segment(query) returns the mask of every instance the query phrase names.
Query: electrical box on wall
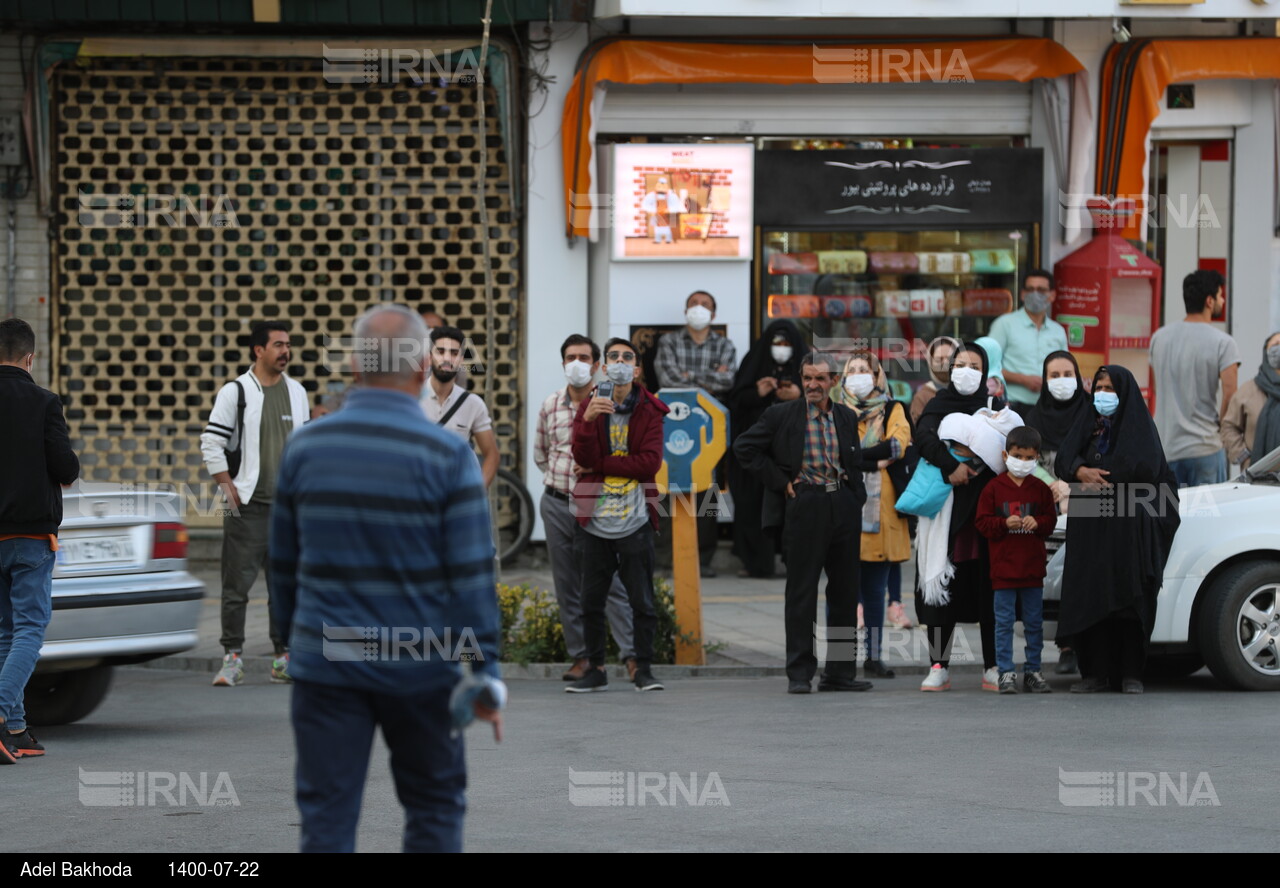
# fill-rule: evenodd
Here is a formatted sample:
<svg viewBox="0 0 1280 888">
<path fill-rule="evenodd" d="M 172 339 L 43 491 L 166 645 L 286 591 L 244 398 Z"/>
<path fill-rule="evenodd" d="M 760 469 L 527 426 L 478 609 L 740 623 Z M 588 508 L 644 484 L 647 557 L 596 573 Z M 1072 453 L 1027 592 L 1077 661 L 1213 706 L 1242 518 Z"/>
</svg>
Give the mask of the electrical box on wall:
<svg viewBox="0 0 1280 888">
<path fill-rule="evenodd" d="M 21 137 L 22 128 L 20 115 L 0 115 L 0 166 L 20 166 L 22 162 Z"/>
</svg>

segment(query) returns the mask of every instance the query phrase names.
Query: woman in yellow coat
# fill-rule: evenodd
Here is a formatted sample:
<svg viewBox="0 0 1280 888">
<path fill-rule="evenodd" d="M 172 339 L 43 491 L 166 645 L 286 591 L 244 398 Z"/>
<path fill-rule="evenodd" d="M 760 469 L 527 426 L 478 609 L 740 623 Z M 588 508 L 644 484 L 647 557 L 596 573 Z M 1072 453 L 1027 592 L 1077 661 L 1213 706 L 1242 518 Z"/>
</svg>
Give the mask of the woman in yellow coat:
<svg viewBox="0 0 1280 888">
<path fill-rule="evenodd" d="M 896 496 L 887 467 L 902 457 L 911 442 L 910 427 L 904 406 L 889 396 L 886 376 L 876 356 L 869 352 L 856 352 L 846 361 L 839 400 L 856 412 L 863 459 L 863 477 L 867 498 L 862 515 L 860 582 L 860 606 L 867 629 L 867 658 L 863 666 L 867 677 L 892 678 L 894 673 L 881 660 L 881 635 L 885 617 L 886 594 L 894 565 L 910 558 L 911 547 L 907 520 L 895 511 Z"/>
</svg>

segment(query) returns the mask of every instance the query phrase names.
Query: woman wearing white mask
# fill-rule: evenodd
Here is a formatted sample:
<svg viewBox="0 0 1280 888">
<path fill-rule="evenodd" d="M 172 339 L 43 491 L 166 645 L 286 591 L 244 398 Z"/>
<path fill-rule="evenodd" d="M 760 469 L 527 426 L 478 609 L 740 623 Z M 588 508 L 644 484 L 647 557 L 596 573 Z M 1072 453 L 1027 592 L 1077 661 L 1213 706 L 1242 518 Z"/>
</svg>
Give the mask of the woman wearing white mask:
<svg viewBox="0 0 1280 888">
<path fill-rule="evenodd" d="M 879 360 L 871 352 L 856 352 L 846 361 L 841 389 L 832 396 L 852 409 L 857 414 L 864 483 L 867 495 L 863 509 L 860 551 L 860 612 L 868 634 L 863 677 L 893 678 L 895 673 L 882 662 L 881 638 L 885 617 L 886 591 L 895 596 L 900 610 L 901 590 L 891 588 L 890 578 L 893 566 L 910 559 L 911 549 L 907 520 L 895 511 L 896 495 L 888 470 L 889 465 L 902 458 L 911 442 L 911 431 L 904 406 L 889 396 L 887 379 Z"/>
<path fill-rule="evenodd" d="M 947 554 L 956 571 L 948 585 L 948 601 L 938 605 L 926 603 L 917 579 L 915 604 L 918 621 L 927 625 L 932 669 L 920 688 L 926 691 L 949 691 L 949 654 L 956 624 L 978 622 L 984 667 L 982 689 L 996 693 L 998 685 L 994 640 L 994 600 L 991 586 L 986 540 L 977 532 L 974 522 L 978 500 L 983 488 L 995 472 L 960 448 L 954 450 L 938 436 L 943 419 L 955 413 L 971 416 L 983 408 L 999 411 L 1006 406 L 1002 400 L 987 394 L 988 362 L 986 351 L 976 344 L 965 342 L 953 357 L 949 384 L 929 402 L 915 428 L 915 443 L 922 459 L 934 464 L 953 487 L 954 499 L 946 538 Z"/>
<path fill-rule="evenodd" d="M 1057 639 L 1077 649 L 1082 680 L 1071 686 L 1071 693 L 1094 693 L 1114 688 L 1128 694 L 1143 694 L 1142 677 L 1164 569 L 1179 521 L 1177 481 L 1165 458 L 1160 438 L 1133 374 L 1120 365 L 1101 366 L 1094 377 L 1091 408 L 1081 411 L 1059 450 L 1056 465 L 1058 477 L 1071 478 L 1099 496 L 1086 511 L 1084 499 L 1070 503 Z"/>
<path fill-rule="evenodd" d="M 1236 391 L 1230 400 L 1220 430 L 1220 435 L 1230 463 L 1245 468 L 1280 445 L 1280 332 L 1276 332 L 1264 343 L 1263 360 L 1255 377 L 1244 382 Z"/>
<path fill-rule="evenodd" d="M 728 400 L 731 434 L 735 437 L 746 432 L 771 405 L 800 398 L 800 362 L 810 350 L 795 326 L 788 320 L 776 320 L 769 325 L 748 352 L 737 372 Z M 767 536 L 761 528 L 760 515 L 763 509 L 765 489 L 759 478 L 744 470 L 730 449 L 727 459 L 727 474 L 735 509 L 733 553 L 744 564 L 740 577 L 773 578 L 775 570 L 776 541 Z"/>
<path fill-rule="evenodd" d="M 1079 413 L 1088 409 L 1090 396 L 1084 387 L 1076 359 L 1068 351 L 1053 351 L 1045 359 L 1042 370 L 1042 382 L 1037 402 L 1026 415 L 1026 424 L 1040 433 L 1042 444 L 1038 460 L 1037 475 L 1050 486 L 1055 502 L 1060 504 L 1060 510 L 1066 510 L 1065 498 L 1069 491 L 1069 481 L 1056 478 L 1054 466 L 1061 443 L 1075 422 Z M 1071 648 L 1060 645 L 1058 661 L 1054 671 L 1060 675 L 1074 674 L 1078 668 L 1076 653 Z"/>
<path fill-rule="evenodd" d="M 1054 463 L 1061 443 L 1074 423 L 1079 412 L 1088 406 L 1089 394 L 1084 387 L 1076 359 L 1068 351 L 1054 351 L 1047 356 L 1043 364 L 1041 389 L 1036 403 L 1026 416 L 1026 424 L 1040 432 L 1042 443 L 1039 465 L 1048 473 L 1056 502 L 1066 491 L 1067 481 L 1059 481 L 1054 473 Z"/>
</svg>

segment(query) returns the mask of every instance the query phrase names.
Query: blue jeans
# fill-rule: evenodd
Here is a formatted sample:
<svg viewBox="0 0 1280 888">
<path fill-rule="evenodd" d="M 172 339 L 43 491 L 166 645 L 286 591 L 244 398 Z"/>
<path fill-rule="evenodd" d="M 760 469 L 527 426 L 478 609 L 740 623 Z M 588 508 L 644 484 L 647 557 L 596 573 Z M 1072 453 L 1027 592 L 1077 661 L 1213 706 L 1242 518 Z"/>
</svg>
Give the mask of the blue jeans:
<svg viewBox="0 0 1280 888">
<path fill-rule="evenodd" d="M 23 698 L 26 685 L 34 670 L 51 616 L 51 580 L 55 562 L 55 553 L 51 551 L 49 541 L 19 538 L 0 541 L 0 719 L 11 732 L 27 728 Z"/>
<path fill-rule="evenodd" d="M 1222 450 L 1208 456 L 1170 461 L 1169 465 L 1175 475 L 1179 487 L 1197 486 L 1227 482 L 1227 464 L 1225 451 Z"/>
<path fill-rule="evenodd" d="M 1041 659 L 1043 644 L 1042 605 L 1043 587 L 1027 587 L 1018 589 L 996 589 L 994 594 L 996 666 L 1001 673 L 1014 672 L 1013 651 L 1013 638 L 1017 604 L 1020 599 L 1025 643 L 1025 672 L 1040 672 L 1042 667 Z"/>
<path fill-rule="evenodd" d="M 375 726 L 379 726 L 391 754 L 390 764 L 398 798 L 406 813 L 403 847 L 404 852 L 461 852 L 466 778 L 462 736 L 452 737 L 448 700 L 453 686 L 447 682 L 429 691 L 403 696 L 383 694 L 295 680 L 292 690 L 291 717 L 297 751 L 296 798 L 301 817 L 301 852 L 353 852 Z"/>
<path fill-rule="evenodd" d="M 877 660 L 881 658 L 881 645 L 886 606 L 886 590 L 891 572 L 896 565 L 890 562 L 875 562 L 861 561 L 860 568 L 859 602 L 863 608 L 863 617 L 867 635 L 867 659 Z"/>
</svg>

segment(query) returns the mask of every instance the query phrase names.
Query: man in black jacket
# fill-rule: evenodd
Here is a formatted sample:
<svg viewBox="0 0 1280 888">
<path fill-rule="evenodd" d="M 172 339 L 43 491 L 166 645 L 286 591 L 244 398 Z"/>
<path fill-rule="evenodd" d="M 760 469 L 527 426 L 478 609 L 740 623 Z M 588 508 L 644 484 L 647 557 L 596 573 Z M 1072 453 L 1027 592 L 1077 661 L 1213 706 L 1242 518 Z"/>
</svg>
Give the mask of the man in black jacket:
<svg viewBox="0 0 1280 888">
<path fill-rule="evenodd" d="M 31 375 L 36 340 L 30 325 L 13 317 L 0 322 L 0 466 L 0 614 L 5 615 L 0 621 L 0 764 L 13 764 L 19 757 L 43 755 L 44 749 L 27 730 L 23 700 L 24 689 L 35 667 L 51 615 L 51 581 L 57 547 L 57 531 L 62 520 L 61 485 L 69 485 L 78 478 L 79 462 L 72 449 L 58 396 L 36 385 Z"/>
<path fill-rule="evenodd" d="M 817 589 L 824 568 L 827 575 L 827 662 L 818 691 L 860 691 L 870 689 L 870 682 L 856 681 L 856 611 L 858 596 L 862 505 L 865 501 L 856 415 L 850 409 L 831 400 L 830 391 L 837 381 L 837 363 L 833 356 L 810 352 L 801 363 L 803 398 L 770 407 L 755 425 L 737 438 L 734 452 L 745 468 L 762 479 L 766 489 L 762 518 L 764 529 L 780 529 L 786 562 L 785 623 L 789 693 L 806 694 L 817 668 Z"/>
</svg>

